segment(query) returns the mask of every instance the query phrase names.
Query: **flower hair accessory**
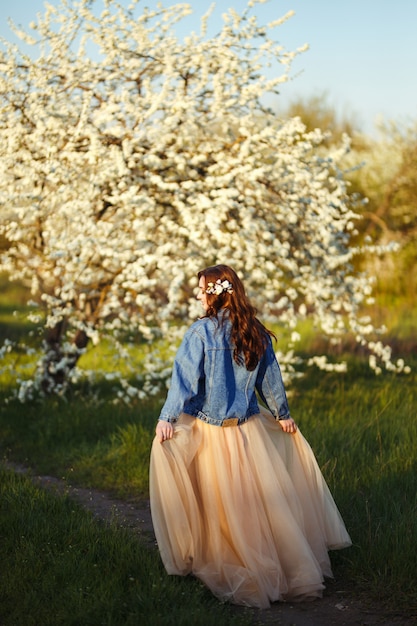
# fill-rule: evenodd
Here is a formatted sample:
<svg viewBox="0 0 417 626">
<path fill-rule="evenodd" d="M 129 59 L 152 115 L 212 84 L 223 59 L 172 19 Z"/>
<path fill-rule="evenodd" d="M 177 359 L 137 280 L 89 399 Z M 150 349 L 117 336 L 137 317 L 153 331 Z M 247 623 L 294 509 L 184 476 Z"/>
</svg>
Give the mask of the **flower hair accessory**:
<svg viewBox="0 0 417 626">
<path fill-rule="evenodd" d="M 219 278 L 215 283 L 211 282 L 207 282 L 207 287 L 205 291 L 208 294 L 216 295 L 220 295 L 224 292 L 233 293 L 233 287 L 231 283 L 227 280 L 221 281 Z"/>
</svg>

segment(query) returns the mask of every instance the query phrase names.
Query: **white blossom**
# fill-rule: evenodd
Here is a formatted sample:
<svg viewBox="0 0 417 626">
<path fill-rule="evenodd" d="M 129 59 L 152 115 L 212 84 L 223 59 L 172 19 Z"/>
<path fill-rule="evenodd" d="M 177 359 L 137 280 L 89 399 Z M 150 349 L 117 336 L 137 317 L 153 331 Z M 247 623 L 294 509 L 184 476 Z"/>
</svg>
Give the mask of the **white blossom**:
<svg viewBox="0 0 417 626">
<path fill-rule="evenodd" d="M 299 118 L 281 120 L 263 106 L 263 97 L 287 80 L 295 53 L 285 51 L 270 31 L 290 17 L 289 13 L 268 26 L 259 25 L 251 8 L 258 2 L 250 1 L 243 17 L 232 10 L 225 14 L 223 29 L 213 38 L 206 37 L 208 14 L 203 18 L 201 32 L 179 40 L 174 25 L 191 11 L 187 4 L 138 11 L 136 0 L 130 12 L 113 0 L 107 0 L 99 20 L 93 10 L 95 2 L 81 0 L 76 6 L 66 0 L 59 6 L 48 5 L 32 26 L 35 36 L 19 35 L 38 52 L 31 58 L 6 43 L 0 51 L 0 199 L 7 210 L 0 216 L 0 231 L 10 245 L 1 255 L 0 269 L 30 287 L 47 332 L 44 356 L 40 360 L 32 384 L 21 382 L 21 397 L 31 397 L 32 389 L 56 385 L 58 392 L 65 392 L 65 374 L 78 378 L 77 362 L 89 342 L 96 346 L 104 335 L 112 340 L 117 355 L 124 353 L 119 337 L 133 332 L 152 344 L 146 370 L 138 383 L 137 398 L 155 391 L 168 373 L 173 354 L 158 357 L 157 342 L 169 329 L 175 346 L 188 323 L 200 313 L 193 291 L 197 271 L 214 263 L 230 263 L 242 277 L 264 320 L 287 325 L 295 333 L 299 320 L 309 315 L 323 332 L 335 340 L 352 331 L 365 346 L 375 333 L 372 322 L 357 320 L 361 306 L 372 294 L 372 280 L 355 272 L 352 260 L 365 249 L 352 245 L 350 237 L 357 217 L 355 203 L 349 196 L 339 162 L 350 148 L 348 139 L 330 151 L 324 147 L 325 135 L 318 129 L 308 134 Z M 368 346 L 385 366 L 406 372 L 404 365 L 392 365 L 387 350 Z M 120 401 L 127 401 L 136 395 L 120 374 Z M 292 351 L 282 357 L 286 375 L 296 375 Z M 129 349 L 122 366 L 134 372 Z M 368 246 L 369 254 L 378 254 L 386 249 Z M 273 67 L 268 77 L 261 68 Z"/>
</svg>

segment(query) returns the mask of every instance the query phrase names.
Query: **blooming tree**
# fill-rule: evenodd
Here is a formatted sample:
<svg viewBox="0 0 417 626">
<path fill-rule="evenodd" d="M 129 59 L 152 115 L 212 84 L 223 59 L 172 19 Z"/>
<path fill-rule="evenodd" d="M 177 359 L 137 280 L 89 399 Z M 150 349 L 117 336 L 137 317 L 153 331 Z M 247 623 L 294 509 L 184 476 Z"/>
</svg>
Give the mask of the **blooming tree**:
<svg viewBox="0 0 417 626">
<path fill-rule="evenodd" d="M 0 228 L 8 242 L 0 267 L 14 279 L 30 284 L 33 301 L 40 307 L 39 322 L 45 325 L 44 352 L 33 379 L 22 383 L 21 398 L 31 389 L 63 391 L 89 341 L 98 342 L 103 335 L 112 336 L 121 351 L 126 332 L 135 330 L 149 341 L 198 313 L 193 292 L 195 272 L 208 264 L 229 263 L 242 275 L 264 318 L 272 317 L 295 330 L 300 319 L 311 315 L 321 330 L 336 342 L 348 329 L 384 359 L 388 368 L 396 368 L 382 344 L 368 343 L 374 329 L 370 321 L 358 318 L 359 307 L 371 296 L 371 280 L 353 271 L 350 260 L 361 251 L 350 243 L 356 217 L 354 200 L 350 198 L 338 163 L 348 146 L 326 149 L 321 131 L 307 132 L 299 119 L 280 120 L 265 108 L 262 98 L 287 80 L 292 58 L 302 50 L 287 53 L 274 39 L 274 30 L 291 15 L 263 27 L 252 13 L 254 0 L 241 15 L 231 10 L 223 16 L 224 28 L 214 37 L 206 36 L 208 14 L 201 21 L 201 31 L 180 39 L 175 34 L 176 23 L 190 12 L 187 4 L 138 12 L 138 0 L 125 9 L 113 0 L 105 0 L 102 8 L 92 0 L 64 1 L 58 6 L 48 5 L 28 32 L 16 32 L 34 51 L 29 57 L 16 46 L 4 41 L 0 57 L 0 198 L 3 207 Z"/>
<path fill-rule="evenodd" d="M 380 240 L 385 241 L 394 237 L 403 239 L 407 243 L 415 244 L 417 233 L 417 212 L 416 208 L 417 190 L 417 122 L 404 125 L 400 125 L 393 122 L 381 122 L 377 127 L 378 132 L 377 139 L 367 138 L 361 138 L 360 145 L 348 157 L 364 161 L 368 166 L 358 169 L 352 176 L 353 182 L 369 200 L 364 216 L 368 223 L 366 231 L 376 230 Z"/>
</svg>

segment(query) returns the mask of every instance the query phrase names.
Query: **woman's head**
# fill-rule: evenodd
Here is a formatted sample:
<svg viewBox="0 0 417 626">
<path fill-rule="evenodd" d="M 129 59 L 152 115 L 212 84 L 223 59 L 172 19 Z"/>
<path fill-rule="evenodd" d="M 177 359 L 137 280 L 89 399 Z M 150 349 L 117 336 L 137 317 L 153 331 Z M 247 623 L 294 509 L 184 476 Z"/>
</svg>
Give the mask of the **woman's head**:
<svg viewBox="0 0 417 626">
<path fill-rule="evenodd" d="M 219 310 L 223 308 L 233 309 L 236 302 L 242 298 L 246 298 L 244 287 L 241 281 L 234 270 L 230 266 L 219 264 L 221 265 L 212 266 L 198 272 L 199 284 L 199 292 L 197 296 L 206 312 L 208 316 L 216 315 Z"/>
<path fill-rule="evenodd" d="M 231 338 L 234 345 L 233 359 L 240 365 L 246 364 L 247 369 L 252 370 L 256 367 L 266 348 L 268 334 L 273 335 L 261 323 L 256 317 L 257 312 L 250 302 L 245 292 L 244 286 L 234 270 L 229 266 L 220 264 L 206 268 L 198 273 L 199 283 L 199 292 L 197 296 L 206 312 L 207 317 L 217 316 L 219 309 L 227 309 L 232 326 Z"/>
</svg>

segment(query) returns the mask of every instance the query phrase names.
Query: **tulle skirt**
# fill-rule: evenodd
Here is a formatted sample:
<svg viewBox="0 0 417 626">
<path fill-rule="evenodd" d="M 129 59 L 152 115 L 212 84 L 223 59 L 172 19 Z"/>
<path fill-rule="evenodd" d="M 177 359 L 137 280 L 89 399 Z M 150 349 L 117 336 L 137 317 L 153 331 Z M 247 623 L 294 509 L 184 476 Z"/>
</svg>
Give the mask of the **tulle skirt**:
<svg viewBox="0 0 417 626">
<path fill-rule="evenodd" d="M 333 577 L 327 550 L 348 547 L 351 541 L 339 512 L 322 475 L 310 446 L 299 431 L 294 434 L 286 434 L 270 414 L 263 410 L 241 426 L 221 427 L 207 424 L 184 413 L 175 425 L 174 438 L 161 444 L 155 437 L 151 451 L 150 490 L 152 520 L 161 557 L 168 574 L 185 575 L 191 573 L 197 577 L 221 600 L 253 607 L 266 608 L 274 601 L 322 597 L 324 577 Z"/>
</svg>

